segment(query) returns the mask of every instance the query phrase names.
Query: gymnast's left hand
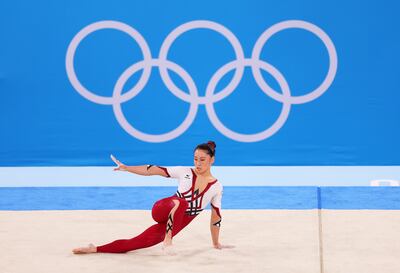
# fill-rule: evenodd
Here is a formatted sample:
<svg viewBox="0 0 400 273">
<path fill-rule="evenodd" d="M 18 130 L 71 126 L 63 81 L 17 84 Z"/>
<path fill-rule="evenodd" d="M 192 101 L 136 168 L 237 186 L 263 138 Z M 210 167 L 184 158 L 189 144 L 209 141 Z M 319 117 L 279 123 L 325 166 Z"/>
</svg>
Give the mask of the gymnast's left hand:
<svg viewBox="0 0 400 273">
<path fill-rule="evenodd" d="M 112 155 L 111 156 L 110 154 L 111 158 L 117 166 L 118 167 L 114 168 L 114 171 L 127 171 L 127 167 L 126 165 L 122 163 Z"/>
</svg>

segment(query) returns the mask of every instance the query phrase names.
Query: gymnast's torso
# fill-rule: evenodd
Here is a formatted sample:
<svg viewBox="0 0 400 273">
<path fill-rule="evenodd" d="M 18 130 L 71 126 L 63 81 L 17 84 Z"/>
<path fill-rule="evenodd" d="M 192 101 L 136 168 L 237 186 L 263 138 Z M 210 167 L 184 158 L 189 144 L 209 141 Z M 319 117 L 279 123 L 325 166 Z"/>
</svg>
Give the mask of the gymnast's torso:
<svg viewBox="0 0 400 273">
<path fill-rule="evenodd" d="M 188 203 L 188 207 L 185 213 L 191 216 L 197 216 L 200 212 L 204 210 L 209 203 L 211 203 L 211 206 L 216 209 L 218 213 L 221 208 L 221 203 L 223 188 L 221 183 L 217 179 L 208 183 L 206 187 L 200 192 L 194 188 L 196 184 L 197 175 L 195 173 L 192 168 L 186 167 L 170 167 L 166 169 L 168 173 L 169 177 L 174 178 L 178 180 L 178 188 L 176 194 L 177 197 L 184 198 Z"/>
</svg>

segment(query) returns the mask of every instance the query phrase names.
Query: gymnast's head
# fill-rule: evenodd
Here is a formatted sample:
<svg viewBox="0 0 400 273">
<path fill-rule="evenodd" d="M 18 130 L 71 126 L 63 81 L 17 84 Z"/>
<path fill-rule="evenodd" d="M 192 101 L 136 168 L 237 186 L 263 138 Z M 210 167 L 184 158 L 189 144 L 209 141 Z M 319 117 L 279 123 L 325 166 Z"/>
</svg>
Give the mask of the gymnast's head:
<svg viewBox="0 0 400 273">
<path fill-rule="evenodd" d="M 205 174 L 210 171 L 210 169 L 215 159 L 215 152 L 216 146 L 215 142 L 211 141 L 206 142 L 208 143 L 203 143 L 196 146 L 194 150 L 194 165 L 197 173 L 200 174 Z"/>
</svg>

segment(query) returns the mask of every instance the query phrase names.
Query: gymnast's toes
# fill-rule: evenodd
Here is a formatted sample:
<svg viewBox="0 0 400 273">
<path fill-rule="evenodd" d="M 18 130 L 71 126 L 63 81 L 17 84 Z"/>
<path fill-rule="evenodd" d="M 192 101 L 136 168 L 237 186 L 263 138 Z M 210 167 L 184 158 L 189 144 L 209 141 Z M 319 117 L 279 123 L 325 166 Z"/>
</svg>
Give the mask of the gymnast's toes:
<svg viewBox="0 0 400 273">
<path fill-rule="evenodd" d="M 97 252 L 97 248 L 92 244 L 90 244 L 86 247 L 76 248 L 71 251 L 75 254 L 84 254 L 95 253 Z"/>
</svg>

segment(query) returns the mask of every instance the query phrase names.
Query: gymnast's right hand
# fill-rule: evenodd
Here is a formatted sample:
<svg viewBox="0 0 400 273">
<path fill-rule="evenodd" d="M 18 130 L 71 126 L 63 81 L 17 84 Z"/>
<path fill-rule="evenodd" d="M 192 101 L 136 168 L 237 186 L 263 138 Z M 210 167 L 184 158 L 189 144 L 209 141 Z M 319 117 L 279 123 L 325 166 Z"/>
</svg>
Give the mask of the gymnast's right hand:
<svg viewBox="0 0 400 273">
<path fill-rule="evenodd" d="M 127 171 L 127 167 L 126 165 L 122 163 L 112 155 L 110 155 L 111 158 L 117 166 L 117 168 L 114 168 L 114 171 Z"/>
</svg>

